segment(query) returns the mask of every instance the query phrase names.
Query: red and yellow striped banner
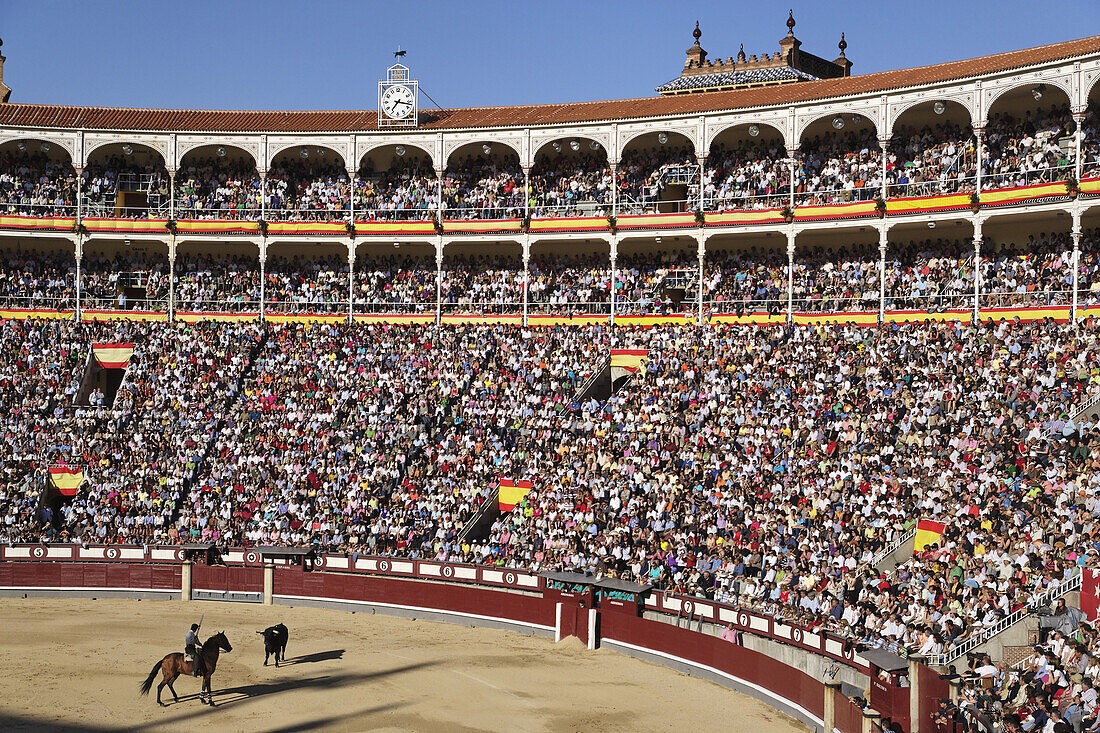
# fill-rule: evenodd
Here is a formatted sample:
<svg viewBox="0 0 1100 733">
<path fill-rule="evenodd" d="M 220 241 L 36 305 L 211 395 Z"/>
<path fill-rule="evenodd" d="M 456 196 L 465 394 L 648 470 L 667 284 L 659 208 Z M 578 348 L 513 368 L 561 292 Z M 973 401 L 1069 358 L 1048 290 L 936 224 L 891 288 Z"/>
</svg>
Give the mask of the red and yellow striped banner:
<svg viewBox="0 0 1100 733">
<path fill-rule="evenodd" d="M 0 320 L 29 320 L 33 319 L 56 320 L 73 319 L 75 314 L 73 310 L 61 311 L 41 309 L 0 309 Z"/>
<path fill-rule="evenodd" d="M 920 519 L 918 520 L 914 539 L 914 551 L 918 552 L 926 549 L 928 545 L 938 542 L 945 530 L 946 524 L 930 520 Z"/>
<path fill-rule="evenodd" d="M 81 320 L 85 322 L 100 321 L 122 320 L 137 321 L 167 321 L 167 313 L 156 311 L 115 311 L 93 310 L 83 310 L 81 313 Z"/>
<path fill-rule="evenodd" d="M 121 369 L 127 367 L 134 351 L 134 343 L 92 343 L 92 354 L 100 366 L 106 369 Z"/>
<path fill-rule="evenodd" d="M 301 313 L 297 314 L 275 313 L 265 313 L 265 320 L 274 323 L 340 323 L 347 322 L 348 318 L 347 313 L 339 314 L 330 313 L 320 314 Z"/>
<path fill-rule="evenodd" d="M 520 232 L 522 228 L 522 221 L 518 219 L 499 219 L 497 220 L 444 220 L 443 225 L 444 232 L 448 234 L 469 234 L 515 232 Z"/>
<path fill-rule="evenodd" d="M 334 236 L 347 235 L 347 228 L 344 222 L 310 221 L 289 221 L 285 222 L 271 222 L 267 224 L 267 232 L 269 236 L 286 235 L 323 235 Z"/>
<path fill-rule="evenodd" d="M 982 308 L 979 312 L 980 319 L 984 321 L 1003 321 L 1018 318 L 1022 321 L 1036 321 L 1050 318 L 1059 323 L 1065 323 L 1069 322 L 1072 308 L 1068 305 L 1057 305 L 1055 306 L 1013 307 L 1001 308 Z"/>
<path fill-rule="evenodd" d="M 1002 206 L 1039 201 L 1052 198 L 1069 198 L 1068 189 L 1065 182 L 1055 182 L 1011 188 L 984 191 L 980 194 L 981 206 Z"/>
<path fill-rule="evenodd" d="M 431 324 L 435 322 L 435 314 L 358 314 L 353 316 L 354 323 L 377 324 L 407 325 L 424 324 Z"/>
<path fill-rule="evenodd" d="M 648 228 L 682 228 L 699 226 L 692 211 L 681 213 L 627 215 L 617 217 L 617 228 L 629 230 Z"/>
<path fill-rule="evenodd" d="M 607 217 L 566 217 L 539 219 L 531 219 L 529 231 L 534 232 L 561 232 L 584 231 L 607 231 L 609 227 Z"/>
<path fill-rule="evenodd" d="M 118 219 L 84 218 L 83 223 L 88 232 L 107 233 L 146 233 L 167 234 L 166 219 Z"/>
<path fill-rule="evenodd" d="M 855 203 L 798 206 L 794 209 L 795 221 L 810 221 L 819 220 L 856 218 L 877 216 L 876 201 L 860 201 Z"/>
<path fill-rule="evenodd" d="M 186 323 L 207 322 L 244 322 L 256 320 L 259 316 L 258 312 L 242 312 L 236 313 L 214 312 L 183 312 L 177 311 L 175 315 L 176 320 Z"/>
<path fill-rule="evenodd" d="M 355 225 L 357 234 L 370 235 L 436 235 L 434 221 L 394 221 L 356 220 Z"/>
<path fill-rule="evenodd" d="M 642 314 L 616 315 L 616 325 L 629 326 L 648 327 L 665 324 L 693 325 L 695 317 L 694 312 L 673 314 L 648 315 Z"/>
<path fill-rule="evenodd" d="M 966 209 L 971 206 L 970 193 L 958 193 L 956 194 L 892 199 L 886 200 L 886 211 L 888 216 L 903 215 L 918 213 L 926 213 Z"/>
<path fill-rule="evenodd" d="M 786 313 L 769 314 L 760 310 L 760 312 L 746 313 L 740 316 L 733 313 L 715 313 L 708 316 L 707 322 L 717 324 L 733 324 L 763 326 L 772 325 L 782 325 L 786 323 Z"/>
<path fill-rule="evenodd" d="M 754 224 L 777 223 L 784 222 L 781 209 L 764 209 L 760 210 L 732 211 L 706 214 L 705 220 L 707 226 L 749 225 Z"/>
<path fill-rule="evenodd" d="M 84 480 L 83 470 L 80 468 L 72 468 L 65 466 L 54 466 L 49 468 L 49 476 L 51 484 L 56 488 L 59 494 L 70 497 L 75 496 Z"/>
<path fill-rule="evenodd" d="M 528 480 L 519 480 L 503 479 L 499 479 L 498 498 L 498 508 L 503 512 L 511 512 L 515 507 L 533 487 L 533 483 Z"/>
<path fill-rule="evenodd" d="M 485 315 L 475 314 L 445 314 L 440 317 L 441 324 L 454 325 L 478 325 L 482 324 L 493 325 L 522 325 L 523 320 L 523 316 L 519 314 Z"/>
<path fill-rule="evenodd" d="M 793 316 L 793 322 L 797 325 L 840 324 L 851 324 L 859 326 L 875 326 L 878 322 L 878 314 L 874 312 L 843 312 L 811 313 L 795 312 Z"/>
<path fill-rule="evenodd" d="M 972 311 L 968 309 L 954 309 L 941 312 L 931 312 L 920 310 L 905 310 L 885 311 L 884 318 L 886 323 L 928 322 L 967 321 L 971 319 Z"/>
<path fill-rule="evenodd" d="M 1100 196 L 1100 177 L 1096 178 L 1086 178 L 1081 180 L 1079 184 L 1079 195 L 1089 198 L 1097 196 Z"/>
<path fill-rule="evenodd" d="M 0 229 L 12 229 L 46 231 L 60 231 L 71 232 L 75 226 L 76 220 L 72 217 L 35 217 L 16 215 L 0 215 Z"/>
<path fill-rule="evenodd" d="M 259 223 L 255 221 L 211 220 L 177 220 L 176 225 L 177 234 L 257 234 L 259 230 Z"/>
</svg>

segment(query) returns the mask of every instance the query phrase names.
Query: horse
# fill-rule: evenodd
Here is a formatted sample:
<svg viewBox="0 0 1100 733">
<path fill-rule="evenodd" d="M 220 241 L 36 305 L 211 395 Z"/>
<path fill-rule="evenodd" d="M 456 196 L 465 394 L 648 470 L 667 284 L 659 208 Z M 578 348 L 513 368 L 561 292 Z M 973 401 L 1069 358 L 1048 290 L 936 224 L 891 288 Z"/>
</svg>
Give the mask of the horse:
<svg viewBox="0 0 1100 733">
<path fill-rule="evenodd" d="M 266 666 L 271 655 L 275 655 L 275 667 L 278 668 L 280 661 L 285 661 L 285 648 L 287 644 L 289 633 L 287 627 L 281 623 L 280 624 L 270 627 L 262 631 L 257 631 L 256 633 L 263 636 L 265 647 L 265 657 L 264 666 Z"/>
<path fill-rule="evenodd" d="M 163 707 L 167 706 L 161 701 L 161 691 L 167 685 L 173 695 L 175 702 L 180 702 L 172 684 L 180 675 L 192 675 L 194 670 L 193 662 L 185 661 L 183 653 L 176 652 L 167 655 L 155 663 L 149 675 L 140 686 L 140 695 L 147 695 L 159 670 L 164 677 L 157 687 L 157 703 Z M 199 701 L 214 706 L 210 683 L 221 651 L 231 652 L 232 648 L 223 631 L 209 637 L 202 647 L 200 654 L 204 664 L 202 684 L 199 695 Z"/>
</svg>

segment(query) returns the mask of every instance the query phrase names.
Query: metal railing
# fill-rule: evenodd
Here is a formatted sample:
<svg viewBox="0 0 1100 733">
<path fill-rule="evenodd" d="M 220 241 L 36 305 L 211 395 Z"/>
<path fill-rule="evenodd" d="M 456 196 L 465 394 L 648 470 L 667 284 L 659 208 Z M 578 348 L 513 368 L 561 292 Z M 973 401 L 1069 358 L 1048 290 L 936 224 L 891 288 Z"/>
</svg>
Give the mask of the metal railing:
<svg viewBox="0 0 1100 733">
<path fill-rule="evenodd" d="M 347 300 L 322 301 L 310 300 L 264 300 L 265 311 L 269 313 L 300 314 L 314 314 L 318 315 L 337 314 L 349 314 L 349 304 Z"/>
<path fill-rule="evenodd" d="M 524 312 L 522 300 L 517 302 L 441 302 L 441 313 L 445 315 L 459 314 L 464 315 L 520 315 Z"/>
<path fill-rule="evenodd" d="M 872 560 L 872 564 L 876 567 L 888 557 L 907 543 L 914 541 L 916 533 L 916 522 L 908 531 L 900 532 L 898 537 L 875 555 Z"/>
<path fill-rule="evenodd" d="M 982 190 L 985 191 L 1002 188 L 1009 188 L 1061 181 L 1074 177 L 1076 168 L 1073 163 L 1060 166 L 1050 166 L 1028 171 L 1010 170 L 983 173 L 982 182 Z"/>
<path fill-rule="evenodd" d="M 1008 307 L 1037 307 L 1057 305 L 1068 305 L 1072 302 L 1073 290 L 1041 290 L 1039 291 L 1027 291 L 1022 293 L 1006 291 L 996 292 L 982 292 L 979 296 L 979 306 L 985 308 Z"/>
<path fill-rule="evenodd" d="M 433 300 L 429 302 L 397 302 L 369 301 L 354 299 L 353 313 L 357 315 L 373 315 L 378 314 L 382 315 L 397 314 L 434 314 L 436 309 L 436 302 Z"/>
<path fill-rule="evenodd" d="M 573 301 L 550 303 L 552 302 L 529 302 L 528 307 L 529 313 L 537 315 L 610 315 L 610 299 L 601 301 Z"/>
<path fill-rule="evenodd" d="M 211 313 L 253 313 L 259 311 L 260 301 L 256 299 L 242 297 L 223 300 L 200 298 L 182 297 L 176 296 L 175 303 L 175 311 L 180 312 Z"/>
<path fill-rule="evenodd" d="M 769 194 L 758 194 L 739 191 L 728 191 L 709 195 L 704 197 L 704 210 L 712 212 L 746 211 L 774 209 L 780 210 L 789 205 L 790 199 L 789 193 L 785 191 L 779 191 Z"/>
<path fill-rule="evenodd" d="M 75 293 L 70 295 L 32 296 L 0 295 L 0 309 L 13 309 L 65 311 L 75 309 Z"/>
<path fill-rule="evenodd" d="M 56 204 L 48 202 L 41 202 L 22 200 L 20 201 L 8 201 L 0 202 L 0 215 L 13 215 L 40 218 L 52 217 L 63 218 L 71 218 L 76 216 L 77 206 L 70 204 Z"/>
<path fill-rule="evenodd" d="M 847 297 L 836 297 L 823 294 L 819 297 L 794 297 L 793 302 L 793 308 L 794 312 L 813 313 L 832 313 L 877 311 L 879 306 L 879 296 L 877 292 L 871 295 Z"/>
<path fill-rule="evenodd" d="M 406 221 L 434 221 L 437 216 L 437 207 L 425 208 L 403 208 L 381 207 L 369 207 L 364 204 L 362 208 L 357 202 L 354 212 L 354 216 L 357 221 L 376 221 L 383 222 Z"/>
<path fill-rule="evenodd" d="M 1038 595 L 1031 597 L 1025 605 L 1001 619 L 993 626 L 975 633 L 970 637 L 953 647 L 950 651 L 930 656 L 928 663 L 932 666 L 945 666 L 993 638 L 1022 620 L 1036 608 L 1047 605 L 1056 599 L 1081 588 L 1082 582 L 1082 575 L 1080 567 L 1075 567 L 1070 578 L 1064 580 Z"/>
<path fill-rule="evenodd" d="M 212 207 L 203 205 L 201 201 L 195 202 L 177 199 L 175 206 L 175 215 L 176 219 L 211 221 L 209 220 L 230 221 L 259 221 L 262 217 L 262 211 L 256 203 L 249 206 L 228 206 L 224 207 L 216 206 Z M 166 207 L 162 205 L 161 210 L 166 216 L 169 212 Z"/>
<path fill-rule="evenodd" d="M 976 180 L 972 175 L 961 178 L 948 178 L 900 184 L 888 184 L 887 189 L 887 198 L 908 198 L 925 197 L 974 192 L 976 185 Z"/>
<path fill-rule="evenodd" d="M 288 208 L 264 209 L 263 216 L 265 220 L 271 222 L 350 222 L 352 213 L 345 202 L 338 208 L 331 209 L 326 208 L 292 207 Z"/>
<path fill-rule="evenodd" d="M 667 200 L 662 200 L 658 197 L 644 196 L 639 199 L 619 200 L 618 205 L 618 216 L 664 213 L 681 213 L 692 212 L 699 204 L 698 198 L 694 198 Z"/>
<path fill-rule="evenodd" d="M 579 200 L 568 203 L 550 204 L 535 204 L 530 209 L 530 217 L 535 218 L 562 218 L 585 217 L 608 217 L 612 211 L 612 205 L 610 199 L 600 201 L 592 199 L 587 200 Z"/>
<path fill-rule="evenodd" d="M 515 219 L 522 219 L 525 215 L 525 208 L 523 204 L 518 202 L 513 204 L 479 207 L 450 207 L 445 205 L 442 210 L 443 220 L 456 221 Z"/>
<path fill-rule="evenodd" d="M 94 310 L 118 312 L 134 311 L 139 312 L 166 312 L 168 308 L 168 300 L 166 296 L 158 298 L 131 298 L 120 296 L 91 296 L 81 295 L 81 309 L 86 310 Z"/>
<path fill-rule="evenodd" d="M 824 189 L 811 191 L 795 192 L 795 206 L 809 206 L 850 203 L 873 200 L 881 191 L 880 187 L 867 184 L 860 187 L 837 189 Z"/>
</svg>

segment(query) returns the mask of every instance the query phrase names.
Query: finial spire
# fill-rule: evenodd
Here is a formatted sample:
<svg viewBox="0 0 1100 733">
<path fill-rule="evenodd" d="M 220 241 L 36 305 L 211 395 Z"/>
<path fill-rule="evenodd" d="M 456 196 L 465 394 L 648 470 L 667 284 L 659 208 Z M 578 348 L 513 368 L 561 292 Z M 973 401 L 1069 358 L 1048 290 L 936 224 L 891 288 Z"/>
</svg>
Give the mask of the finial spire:
<svg viewBox="0 0 1100 733">
<path fill-rule="evenodd" d="M 790 9 L 789 13 L 789 17 L 786 23 L 788 30 L 788 37 L 793 37 L 793 29 L 797 23 L 793 17 L 793 9 Z"/>
<path fill-rule="evenodd" d="M 843 58 L 845 57 L 845 52 L 847 45 L 844 32 L 842 32 L 842 35 L 838 45 L 840 52 L 840 57 Z"/>
<path fill-rule="evenodd" d="M 696 44 L 698 44 L 702 34 L 700 29 L 699 22 L 697 19 L 695 26 L 695 28 L 692 34 L 695 40 Z"/>
<path fill-rule="evenodd" d="M 744 53 L 743 42 L 740 46 L 739 52 L 737 56 L 737 62 L 745 62 L 746 58 L 745 51 Z"/>
</svg>

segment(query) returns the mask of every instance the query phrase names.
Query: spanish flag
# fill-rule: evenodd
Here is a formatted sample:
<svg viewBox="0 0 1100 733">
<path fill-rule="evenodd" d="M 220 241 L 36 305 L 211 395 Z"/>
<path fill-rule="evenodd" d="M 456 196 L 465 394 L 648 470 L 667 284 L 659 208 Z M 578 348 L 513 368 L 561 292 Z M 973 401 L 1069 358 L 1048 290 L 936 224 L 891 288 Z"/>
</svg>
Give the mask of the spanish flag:
<svg viewBox="0 0 1100 733">
<path fill-rule="evenodd" d="M 945 524 L 930 520 L 920 519 L 917 523 L 915 538 L 914 551 L 918 552 L 923 550 L 929 545 L 938 541 L 945 529 Z"/>
<path fill-rule="evenodd" d="M 613 382 L 624 376 L 635 374 L 644 369 L 645 363 L 648 357 L 648 349 L 612 349 L 610 356 L 611 375 Z"/>
<path fill-rule="evenodd" d="M 62 496 L 75 496 L 84 479 L 83 471 L 79 468 L 72 468 L 65 466 L 55 466 L 49 468 L 49 474 L 51 483 Z"/>
<path fill-rule="evenodd" d="M 92 354 L 101 367 L 108 369 L 121 369 L 127 367 L 135 346 L 131 343 L 108 343 L 106 344 L 92 344 Z"/>
<path fill-rule="evenodd" d="M 498 505 L 501 512 L 511 512 L 515 507 L 533 487 L 532 481 L 527 480 L 520 480 L 514 481 L 502 478 L 499 483 L 498 496 Z"/>
</svg>

